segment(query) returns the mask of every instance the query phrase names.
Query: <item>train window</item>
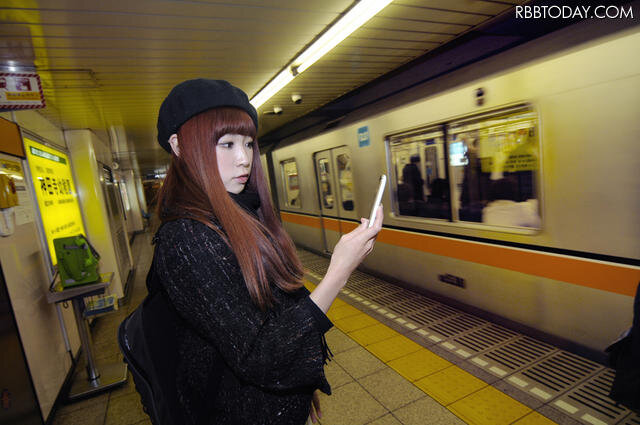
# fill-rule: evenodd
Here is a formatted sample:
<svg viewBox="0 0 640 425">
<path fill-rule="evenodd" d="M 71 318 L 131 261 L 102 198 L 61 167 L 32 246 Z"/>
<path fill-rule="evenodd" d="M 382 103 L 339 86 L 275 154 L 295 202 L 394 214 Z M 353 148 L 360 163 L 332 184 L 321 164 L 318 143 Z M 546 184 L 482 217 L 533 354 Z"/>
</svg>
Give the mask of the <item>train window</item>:
<svg viewBox="0 0 640 425">
<path fill-rule="evenodd" d="M 325 158 L 318 159 L 318 168 L 320 180 L 320 185 L 321 197 L 323 208 L 332 209 L 334 205 L 334 196 L 332 190 L 330 168 L 329 160 Z"/>
<path fill-rule="evenodd" d="M 390 164 L 391 186 L 394 190 L 394 213 L 400 216 L 420 217 L 461 222 L 481 223 L 494 226 L 539 229 L 541 224 L 537 185 L 539 178 L 540 147 L 538 137 L 538 116 L 529 104 L 509 108 L 389 135 L 386 139 Z"/>
<path fill-rule="evenodd" d="M 537 134 L 537 116 L 531 107 L 522 107 L 498 113 L 451 123 L 447 126 L 450 175 L 453 181 L 453 207 L 460 221 L 476 222 L 500 226 L 540 228 L 540 218 L 536 186 L 539 169 L 539 144 Z"/>
<path fill-rule="evenodd" d="M 392 184 L 395 189 L 396 201 L 395 212 L 400 215 L 450 220 L 451 216 L 451 209 L 449 197 L 449 182 L 447 177 L 445 151 L 445 138 L 440 126 L 391 136 L 388 141 L 390 150 L 392 166 Z"/>
<path fill-rule="evenodd" d="M 353 190 L 353 183 L 351 165 L 351 159 L 349 154 L 344 153 L 337 155 L 336 160 L 341 199 L 343 209 L 347 211 L 354 211 Z"/>
<path fill-rule="evenodd" d="M 289 207 L 300 208 L 300 186 L 296 160 L 294 159 L 289 159 L 281 162 L 281 167 L 284 185 L 284 191 L 286 195 L 285 205 Z"/>
</svg>

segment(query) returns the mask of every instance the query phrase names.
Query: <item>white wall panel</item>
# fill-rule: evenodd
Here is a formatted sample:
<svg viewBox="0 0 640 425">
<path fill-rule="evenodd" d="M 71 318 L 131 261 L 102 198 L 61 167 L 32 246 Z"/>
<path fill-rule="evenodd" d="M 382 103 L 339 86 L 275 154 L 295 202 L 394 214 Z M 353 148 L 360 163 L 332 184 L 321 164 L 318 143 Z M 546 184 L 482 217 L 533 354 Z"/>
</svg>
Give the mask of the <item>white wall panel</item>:
<svg viewBox="0 0 640 425">
<path fill-rule="evenodd" d="M 88 238 L 92 244 L 101 256 L 100 267 L 100 272 L 115 272 L 113 280 L 108 292 L 122 298 L 124 285 L 120 277 L 119 266 L 114 248 L 115 244 L 110 230 L 107 209 L 100 182 L 101 174 L 97 156 L 101 151 L 104 156 L 105 149 L 109 149 L 89 130 L 70 130 L 65 132 L 70 156 L 76 179 L 76 184 Z"/>
</svg>

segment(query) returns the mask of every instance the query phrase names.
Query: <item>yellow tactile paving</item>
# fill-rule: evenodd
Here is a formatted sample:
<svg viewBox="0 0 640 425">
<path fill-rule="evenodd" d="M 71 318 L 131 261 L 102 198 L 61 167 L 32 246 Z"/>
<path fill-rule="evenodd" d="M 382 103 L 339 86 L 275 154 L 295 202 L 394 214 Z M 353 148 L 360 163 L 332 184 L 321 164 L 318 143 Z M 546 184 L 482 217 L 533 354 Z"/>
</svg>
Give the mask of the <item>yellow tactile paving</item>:
<svg viewBox="0 0 640 425">
<path fill-rule="evenodd" d="M 316 288 L 316 285 L 309 281 L 305 279 L 303 282 L 303 284 L 307 290 L 312 291 Z"/>
<path fill-rule="evenodd" d="M 514 421 L 514 425 L 553 425 L 557 424 L 557 423 L 536 412 L 532 412 L 521 419 L 515 422 Z"/>
<path fill-rule="evenodd" d="M 385 363 L 403 356 L 417 351 L 424 348 L 403 335 L 399 335 L 367 346 L 365 348 Z"/>
<path fill-rule="evenodd" d="M 389 362 L 387 365 L 407 379 L 412 382 L 443 369 L 453 364 L 426 349 L 422 348 L 420 350 Z"/>
<path fill-rule="evenodd" d="M 492 387 L 488 386 L 446 407 L 467 423 L 473 425 L 507 425 L 530 413 L 531 409 L 498 390 Z"/>
<path fill-rule="evenodd" d="M 350 337 L 363 346 L 365 346 L 400 335 L 399 333 L 383 324 L 379 323 L 378 324 L 354 331 L 349 334 Z"/>
<path fill-rule="evenodd" d="M 363 313 L 361 311 L 347 304 L 339 307 L 333 306 L 329 309 L 327 313 L 327 317 L 333 322 L 334 322 L 343 318 Z"/>
<path fill-rule="evenodd" d="M 339 319 L 333 321 L 335 326 L 344 332 L 347 333 L 370 326 L 380 323 L 378 321 L 370 316 L 363 313 L 359 313 L 361 314 L 354 315 Z"/>
<path fill-rule="evenodd" d="M 448 405 L 488 385 L 488 384 L 458 367 L 454 365 L 427 376 L 415 382 L 415 385 L 443 405 Z"/>
</svg>

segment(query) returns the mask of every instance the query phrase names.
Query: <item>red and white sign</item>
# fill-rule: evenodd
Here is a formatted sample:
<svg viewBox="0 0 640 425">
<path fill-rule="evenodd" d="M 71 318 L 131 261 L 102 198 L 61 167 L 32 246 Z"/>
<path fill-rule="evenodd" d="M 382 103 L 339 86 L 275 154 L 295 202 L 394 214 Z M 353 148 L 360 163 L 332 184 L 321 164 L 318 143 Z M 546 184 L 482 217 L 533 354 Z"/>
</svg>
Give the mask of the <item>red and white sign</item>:
<svg viewBox="0 0 640 425">
<path fill-rule="evenodd" d="M 30 109 L 43 108 L 46 106 L 41 84 L 40 79 L 37 73 L 0 73 L 0 109 Z"/>
</svg>

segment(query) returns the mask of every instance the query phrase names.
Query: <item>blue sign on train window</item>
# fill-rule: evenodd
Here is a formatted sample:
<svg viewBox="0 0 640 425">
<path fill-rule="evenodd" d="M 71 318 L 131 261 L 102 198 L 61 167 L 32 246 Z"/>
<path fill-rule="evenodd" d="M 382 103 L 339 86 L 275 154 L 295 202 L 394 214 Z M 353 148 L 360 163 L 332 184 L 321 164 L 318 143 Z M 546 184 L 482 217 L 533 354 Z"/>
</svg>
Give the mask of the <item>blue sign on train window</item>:
<svg viewBox="0 0 640 425">
<path fill-rule="evenodd" d="M 369 132 L 368 126 L 364 126 L 359 128 L 358 129 L 357 133 L 358 135 L 358 139 L 359 147 L 369 146 L 370 145 L 370 141 Z"/>
</svg>

